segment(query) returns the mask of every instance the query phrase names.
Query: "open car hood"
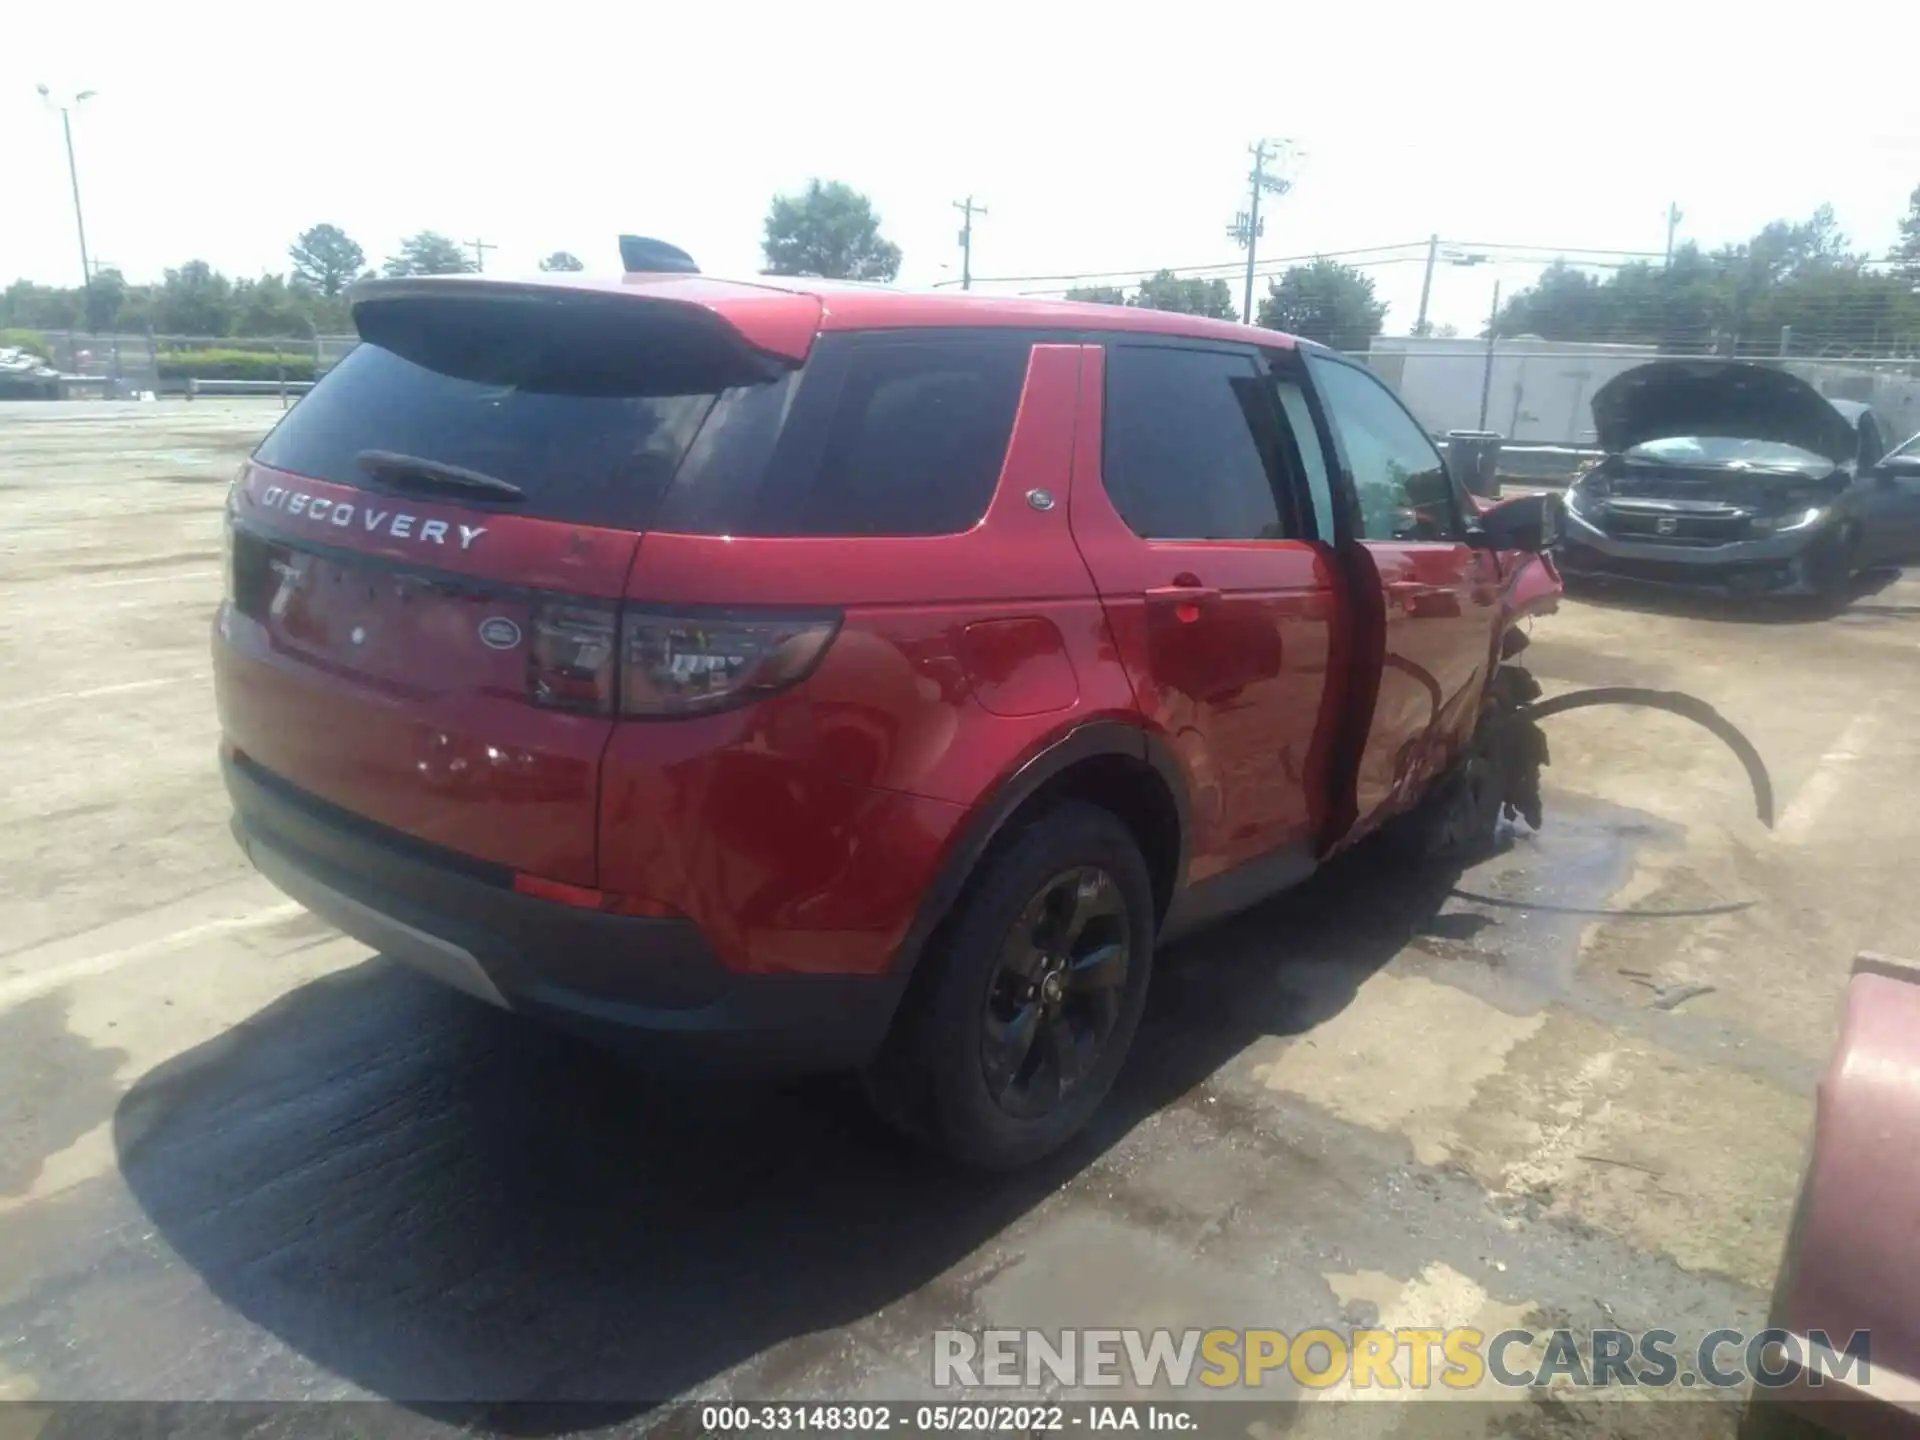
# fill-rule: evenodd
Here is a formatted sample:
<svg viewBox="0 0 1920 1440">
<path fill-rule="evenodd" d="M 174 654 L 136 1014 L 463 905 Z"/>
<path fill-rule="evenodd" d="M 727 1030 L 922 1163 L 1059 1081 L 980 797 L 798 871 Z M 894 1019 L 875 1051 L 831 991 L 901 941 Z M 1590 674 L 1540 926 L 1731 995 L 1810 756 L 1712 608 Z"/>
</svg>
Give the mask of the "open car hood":
<svg viewBox="0 0 1920 1440">
<path fill-rule="evenodd" d="M 1647 442 L 1681 436 L 1710 436 L 1767 441 L 1795 446 L 1843 465 L 1858 457 L 1859 437 L 1852 424 L 1808 383 L 1783 370 L 1736 360 L 1660 360 L 1620 373 L 1594 391 L 1591 402 L 1598 443 L 1613 454 Z"/>
</svg>

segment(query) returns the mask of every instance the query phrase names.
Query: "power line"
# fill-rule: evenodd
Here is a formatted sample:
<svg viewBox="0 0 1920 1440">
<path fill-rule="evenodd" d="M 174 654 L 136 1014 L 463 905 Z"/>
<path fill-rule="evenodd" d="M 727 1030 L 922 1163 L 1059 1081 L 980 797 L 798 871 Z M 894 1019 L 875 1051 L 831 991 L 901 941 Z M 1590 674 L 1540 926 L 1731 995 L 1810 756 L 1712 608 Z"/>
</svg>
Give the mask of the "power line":
<svg viewBox="0 0 1920 1440">
<path fill-rule="evenodd" d="M 1621 271 L 1666 260 L 1664 252 L 1588 247 L 1542 247 L 1503 242 L 1442 241 L 1437 235 L 1424 240 L 1331 250 L 1237 262 L 1209 262 L 1175 266 L 1147 265 L 1109 271 L 978 277 L 981 284 L 1043 286 L 1015 292 L 1022 297 L 1043 298 L 1106 282 L 1131 282 L 1162 273 L 1185 279 L 1225 279 L 1237 271 L 1270 277 L 1292 266 L 1333 259 L 1359 269 L 1445 258 L 1445 251 L 1465 252 L 1496 264 L 1546 268 L 1562 262 L 1579 271 Z M 1884 301 L 1869 295 L 1835 296 L 1824 302 L 1825 315 L 1844 322 L 1846 306 L 1879 307 Z M 1847 263 L 1865 270 L 1913 262 L 1892 256 L 1847 256 Z M 1724 271 L 1740 262 L 1703 255 L 1711 271 Z M 1243 212 L 1243 218 L 1252 221 L 1251 212 Z"/>
<path fill-rule="evenodd" d="M 1242 268 L 1242 262 L 1211 262 L 1172 266 L 1158 265 L 1138 266 L 1102 272 L 976 277 L 980 284 L 1046 283 L 1058 281 L 1071 282 L 1109 279 L 1131 279 L 1163 272 L 1181 276 L 1197 276 L 1206 272 L 1221 271 L 1232 274 Z M 1266 266 L 1307 261 L 1317 258 L 1342 258 L 1401 249 L 1412 249 L 1425 246 L 1425 240 L 1399 244 L 1315 252 L 1314 254 L 1275 258 L 1261 263 Z"/>
<path fill-rule="evenodd" d="M 1610 260 L 1577 260 L 1573 263 L 1584 268 L 1616 268 L 1660 257 L 1660 252 L 1571 247 L 1542 247 L 1450 241 L 1440 241 L 1441 246 L 1484 252 L 1503 252 L 1501 263 L 1542 266 L 1572 256 L 1615 257 Z M 1148 265 L 1098 272 L 976 277 L 979 284 L 1006 284 L 1124 280 L 1165 272 L 1183 278 L 1221 278 L 1244 270 L 1244 262 L 1205 262 L 1170 266 Z M 1395 251 L 1424 252 L 1431 243 L 1430 239 L 1381 245 L 1330 250 L 1266 259 L 1258 262 L 1255 273 L 1270 273 L 1277 267 L 1326 259 L 1344 260 L 1356 265 L 1398 263 L 1423 259 L 1422 253 L 1390 254 Z"/>
<path fill-rule="evenodd" d="M 1524 251 L 1532 253 L 1549 253 L 1557 255 L 1579 255 L 1586 254 L 1625 257 L 1633 259 L 1662 259 L 1662 252 L 1652 251 L 1640 251 L 1612 248 L 1594 248 L 1526 245 L 1486 242 L 1468 242 L 1454 240 L 1443 243 L 1471 250 L 1500 251 Z"/>
<path fill-rule="evenodd" d="M 1323 254 L 1281 257 L 1259 261 L 1256 276 L 1272 279 L 1294 266 L 1337 257 Z M 1345 262 L 1352 268 L 1370 268 L 1389 265 L 1418 263 L 1421 258 L 1418 254 L 1357 259 Z M 1016 291 L 1017 295 L 1027 298 L 1040 298 L 1065 294 L 1081 285 Z M 1183 279 L 1224 281 L 1227 277 L 1191 274 L 1160 267 L 1147 274 L 1169 273 Z M 1143 278 L 1141 272 L 1119 272 L 1126 278 Z M 1094 277 L 1077 277 L 1083 281 Z"/>
</svg>

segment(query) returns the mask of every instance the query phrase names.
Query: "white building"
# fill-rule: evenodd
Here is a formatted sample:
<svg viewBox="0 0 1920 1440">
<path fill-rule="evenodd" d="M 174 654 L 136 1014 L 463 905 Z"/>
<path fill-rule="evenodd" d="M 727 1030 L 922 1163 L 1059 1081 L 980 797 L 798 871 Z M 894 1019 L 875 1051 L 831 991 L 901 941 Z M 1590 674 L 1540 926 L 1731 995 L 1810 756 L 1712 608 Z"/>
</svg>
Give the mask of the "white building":
<svg viewBox="0 0 1920 1440">
<path fill-rule="evenodd" d="M 1595 441 L 1590 404 L 1592 392 L 1616 374 L 1660 357 L 1653 346 L 1584 344 L 1527 338 L 1500 339 L 1490 358 L 1486 341 L 1475 338 L 1381 338 L 1374 340 L 1365 362 L 1400 393 L 1418 420 L 1434 435 L 1481 428 L 1483 385 L 1486 397 L 1484 428 L 1519 442 L 1584 445 Z M 1887 439 L 1893 443 L 1920 429 L 1920 382 L 1906 374 L 1912 363 L 1805 359 L 1796 357 L 1782 363 L 1829 397 L 1867 402 L 1880 417 Z"/>
<path fill-rule="evenodd" d="M 1418 420 L 1433 434 L 1482 428 L 1482 394 L 1486 392 L 1485 427 L 1512 440 L 1551 443 L 1591 444 L 1594 435 L 1589 404 L 1593 391 L 1613 376 L 1659 356 L 1654 346 L 1579 344 L 1526 338 L 1500 339 L 1490 359 L 1486 341 L 1473 338 L 1382 338 L 1375 339 L 1366 358 L 1371 368 L 1398 391 Z"/>
</svg>

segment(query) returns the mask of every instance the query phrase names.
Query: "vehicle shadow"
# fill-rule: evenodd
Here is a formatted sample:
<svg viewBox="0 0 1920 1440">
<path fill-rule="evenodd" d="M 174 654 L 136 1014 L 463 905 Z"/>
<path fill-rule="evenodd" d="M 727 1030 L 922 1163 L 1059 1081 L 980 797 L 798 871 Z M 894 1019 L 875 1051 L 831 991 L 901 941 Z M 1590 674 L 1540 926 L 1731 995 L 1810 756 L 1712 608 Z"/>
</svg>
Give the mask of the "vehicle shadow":
<svg viewBox="0 0 1920 1440">
<path fill-rule="evenodd" d="M 1843 596 L 1830 599 L 1754 597 L 1734 598 L 1676 588 L 1644 585 L 1628 580 L 1581 578 L 1566 581 L 1566 594 L 1571 599 L 1609 609 L 1742 625 L 1802 625 L 1824 623 L 1849 614 L 1873 615 L 1879 618 L 1920 617 L 1920 607 L 1866 603 L 1898 581 L 1903 573 L 1899 568 L 1881 568 L 1857 574 Z"/>
<path fill-rule="evenodd" d="M 1006 1178 L 963 1176 L 881 1132 L 846 1082 L 816 1082 L 779 1089 L 686 1089 L 644 1078 L 565 1039 L 452 994 L 379 959 L 297 990 L 214 1044 L 152 1071 L 124 1099 L 114 1119 L 120 1172 L 159 1234 L 225 1304 L 325 1370 L 425 1416 L 540 1434 L 579 1427 L 584 1403 L 598 1425 L 641 1413 L 785 1342 L 856 1321 L 927 1286 L 1260 1036 L 1299 1034 L 1340 1012 L 1363 981 L 1433 921 L 1463 872 L 1458 866 L 1414 866 L 1362 851 L 1331 866 L 1306 887 L 1168 951 L 1157 974 L 1150 1009 L 1120 1086 L 1086 1136 L 1038 1168 Z M 929 1315 L 964 1314 L 964 1298 L 932 1290 Z"/>
</svg>

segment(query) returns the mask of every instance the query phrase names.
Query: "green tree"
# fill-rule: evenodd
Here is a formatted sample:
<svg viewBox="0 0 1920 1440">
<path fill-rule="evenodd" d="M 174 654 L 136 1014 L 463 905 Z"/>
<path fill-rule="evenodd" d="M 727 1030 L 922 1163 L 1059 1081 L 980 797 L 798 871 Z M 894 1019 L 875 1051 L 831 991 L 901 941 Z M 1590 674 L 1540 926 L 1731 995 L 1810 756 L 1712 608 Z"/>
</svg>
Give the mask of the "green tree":
<svg viewBox="0 0 1920 1440">
<path fill-rule="evenodd" d="M 1920 284 L 1920 186 L 1916 186 L 1909 196 L 1907 213 L 1898 222 L 1899 239 L 1894 246 L 1891 253 L 1900 275 L 1911 283 Z"/>
<path fill-rule="evenodd" d="M 334 297 L 340 295 L 362 270 L 365 264 L 365 253 L 361 247 L 335 225 L 322 223 L 303 231 L 289 249 L 293 279 L 309 287 L 321 296 Z"/>
<path fill-rule="evenodd" d="M 115 267 L 96 269 L 82 303 L 86 313 L 88 329 L 94 333 L 112 333 L 121 323 L 121 313 L 127 302 L 129 287 L 122 273 Z"/>
<path fill-rule="evenodd" d="M 1070 301 L 1116 305 L 1123 305 L 1127 303 L 1126 295 L 1120 287 L 1097 285 L 1070 288 L 1063 297 Z"/>
<path fill-rule="evenodd" d="M 315 328 L 316 302 L 323 298 L 316 289 L 297 280 L 291 283 L 283 276 L 269 274 L 255 281 L 237 281 L 234 288 L 234 333 L 241 336 L 303 338 L 309 336 Z"/>
<path fill-rule="evenodd" d="M 427 230 L 408 237 L 402 243 L 399 253 L 387 259 L 382 268 L 388 277 L 473 273 L 477 268 L 463 247 L 442 233 Z"/>
<path fill-rule="evenodd" d="M 1703 252 L 1693 244 L 1680 246 L 1669 264 L 1627 263 L 1603 277 L 1561 263 L 1548 267 L 1536 284 L 1510 298 L 1497 320 L 1500 335 L 1534 334 L 1550 340 L 1650 344 L 1675 353 L 1777 354 L 1785 344 L 1792 353 L 1879 353 L 1920 333 L 1920 301 L 1906 275 L 1874 272 L 1851 250 L 1829 206 L 1822 206 L 1803 222 L 1775 221 L 1746 241 Z"/>
<path fill-rule="evenodd" d="M 799 195 L 775 195 L 764 223 L 763 250 L 768 274 L 890 282 L 897 277 L 902 257 L 899 247 L 881 236 L 879 219 L 868 197 L 842 182 L 813 179 Z"/>
<path fill-rule="evenodd" d="M 78 288 L 51 287 L 20 279 L 13 282 L 0 295 L 0 328 L 22 328 L 34 330 L 69 330 L 77 327 L 82 321 L 82 305 Z"/>
<path fill-rule="evenodd" d="M 539 269 L 544 272 L 580 272 L 585 270 L 585 264 L 570 252 L 562 250 L 553 252 L 539 262 Z"/>
<path fill-rule="evenodd" d="M 1310 339 L 1343 351 L 1364 351 L 1383 326 L 1388 304 L 1375 298 L 1375 280 L 1355 268 L 1321 256 L 1308 265 L 1293 265 L 1276 281 L 1269 281 L 1269 292 L 1259 308 L 1258 318 L 1260 325 Z"/>
<path fill-rule="evenodd" d="M 151 316 L 154 329 L 161 333 L 184 336 L 224 336 L 230 333 L 234 317 L 233 285 L 227 277 L 200 260 L 191 260 L 176 269 L 169 269 L 154 299 Z"/>
<path fill-rule="evenodd" d="M 1225 280 L 1176 277 L 1170 270 L 1162 270 L 1141 281 L 1135 295 L 1126 302 L 1136 307 L 1229 320 L 1239 319 L 1239 313 Z"/>
</svg>

